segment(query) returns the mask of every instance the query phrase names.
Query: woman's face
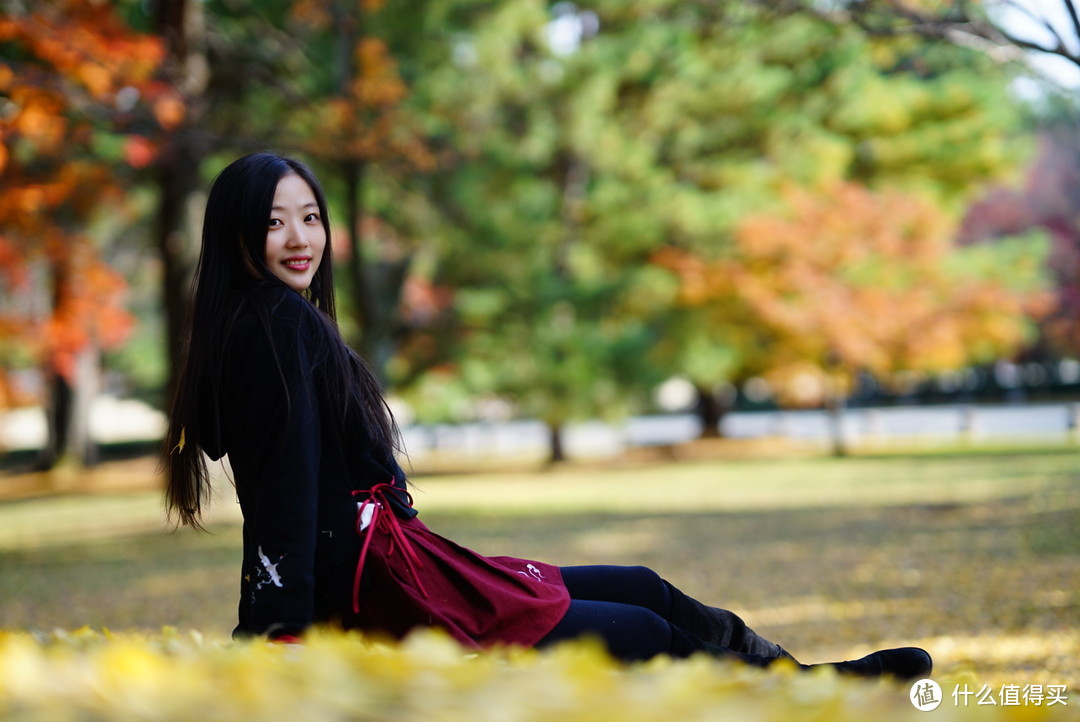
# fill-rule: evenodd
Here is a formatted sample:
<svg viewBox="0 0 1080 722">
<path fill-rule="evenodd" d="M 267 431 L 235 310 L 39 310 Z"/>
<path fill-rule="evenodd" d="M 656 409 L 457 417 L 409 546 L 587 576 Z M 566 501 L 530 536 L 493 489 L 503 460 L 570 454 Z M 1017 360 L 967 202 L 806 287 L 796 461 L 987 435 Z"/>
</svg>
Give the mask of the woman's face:
<svg viewBox="0 0 1080 722">
<path fill-rule="evenodd" d="M 279 180 L 273 201 L 265 245 L 265 262 L 270 271 L 294 290 L 300 292 L 309 287 L 320 264 L 327 240 L 315 194 L 307 183 L 297 174 L 289 173 Z"/>
</svg>

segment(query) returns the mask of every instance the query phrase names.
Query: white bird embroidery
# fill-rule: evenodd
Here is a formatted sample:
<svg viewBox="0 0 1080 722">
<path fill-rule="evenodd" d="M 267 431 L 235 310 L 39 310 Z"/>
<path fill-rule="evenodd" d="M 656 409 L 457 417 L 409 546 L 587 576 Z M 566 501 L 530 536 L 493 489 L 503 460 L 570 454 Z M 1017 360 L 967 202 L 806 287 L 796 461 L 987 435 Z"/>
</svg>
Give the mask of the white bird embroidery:
<svg viewBox="0 0 1080 722">
<path fill-rule="evenodd" d="M 277 587 L 282 588 L 283 586 L 282 580 L 277 570 L 278 564 L 281 562 L 275 563 L 271 563 L 270 559 L 265 555 L 260 545 L 258 548 L 258 554 L 259 558 L 270 578 L 270 581 Z"/>
<path fill-rule="evenodd" d="M 519 570 L 517 573 L 527 577 L 531 577 L 539 581 L 544 581 L 544 576 L 538 568 L 532 564 L 527 564 L 526 571 Z"/>
</svg>

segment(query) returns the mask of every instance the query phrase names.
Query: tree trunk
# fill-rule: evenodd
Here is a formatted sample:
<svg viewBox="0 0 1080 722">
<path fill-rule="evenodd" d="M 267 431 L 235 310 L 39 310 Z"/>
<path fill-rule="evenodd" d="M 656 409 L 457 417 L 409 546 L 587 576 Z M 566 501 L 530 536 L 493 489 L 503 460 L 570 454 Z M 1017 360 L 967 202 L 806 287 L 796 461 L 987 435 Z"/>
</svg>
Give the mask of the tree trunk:
<svg viewBox="0 0 1080 722">
<path fill-rule="evenodd" d="M 848 394 L 851 387 L 849 381 L 855 377 L 855 372 L 847 366 L 837 351 L 830 351 L 826 357 L 826 396 L 824 401 L 829 423 L 832 445 L 832 454 L 836 457 L 847 457 L 849 452 L 844 433 L 843 424 Z"/>
<path fill-rule="evenodd" d="M 350 253 L 347 266 L 352 292 L 351 301 L 360 329 L 356 345 L 359 351 L 372 367 L 378 378 L 382 378 L 379 350 L 382 322 L 377 296 L 364 254 L 362 233 L 360 227 L 363 207 L 362 192 L 364 173 L 364 161 L 349 158 L 341 163 L 341 172 L 345 187 L 347 235 Z"/>
<path fill-rule="evenodd" d="M 391 317 L 397 306 L 410 262 L 408 258 L 393 262 L 380 262 L 373 270 L 364 254 L 364 242 L 361 226 L 363 211 L 362 197 L 365 165 L 363 160 L 352 159 L 344 161 L 341 165 L 346 194 L 346 214 L 348 229 L 349 260 L 346 266 L 351 285 L 351 302 L 359 328 L 355 346 L 380 381 L 385 381 L 385 369 L 393 353 L 393 346 Z"/>
<path fill-rule="evenodd" d="M 701 425 L 700 439 L 723 437 L 719 426 L 728 410 L 728 406 L 713 390 L 700 386 L 695 386 L 698 398 L 697 405 L 697 412 Z"/>
<path fill-rule="evenodd" d="M 98 459 L 97 447 L 91 436 L 89 424 L 91 405 L 98 392 L 99 378 L 99 352 L 92 344 L 78 353 L 72 379 L 54 370 L 47 371 L 46 380 L 49 393 L 46 412 L 47 438 L 38 460 L 38 468 L 42 470 L 52 470 L 63 465 L 76 469 L 95 464 Z"/>
<path fill-rule="evenodd" d="M 46 441 L 39 455 L 37 465 L 40 470 L 51 470 L 62 464 L 76 468 L 93 463 L 96 456 L 89 434 L 89 412 L 91 403 L 97 392 L 98 378 L 98 350 L 89 340 L 86 346 L 73 352 L 73 362 L 64 374 L 54 359 L 50 359 L 44 373 L 48 394 L 46 411 L 47 431 Z M 70 305 L 74 270 L 66 255 L 52 259 L 50 266 L 52 287 L 50 301 L 54 314 L 62 313 L 64 308 Z"/>
<path fill-rule="evenodd" d="M 832 452 L 835 457 L 845 457 L 849 454 L 843 430 L 844 413 L 846 406 L 846 399 L 841 393 L 829 394 L 825 404 L 829 423 L 832 446 Z"/>
<path fill-rule="evenodd" d="M 549 456 L 549 464 L 557 464 L 566 461 L 566 457 L 563 442 L 561 425 L 557 423 L 548 422 L 550 455 Z"/>
<path fill-rule="evenodd" d="M 345 206 L 349 259 L 346 267 L 351 283 L 351 304 L 359 329 L 354 345 L 371 367 L 377 378 L 383 379 L 385 362 L 382 351 L 385 324 L 380 308 L 374 279 L 364 255 L 361 222 L 363 215 L 363 191 L 366 163 L 363 158 L 352 156 L 346 149 L 346 156 L 339 165 L 345 191 Z M 344 98 L 350 98 L 363 70 L 356 65 L 359 61 L 356 50 L 364 22 L 363 9 L 359 3 L 342 0 L 335 0 L 330 7 L 336 29 L 337 53 L 335 73 L 338 93 Z"/>
<path fill-rule="evenodd" d="M 46 413 L 46 439 L 39 455 L 37 467 L 43 471 L 49 470 L 58 465 L 68 444 L 68 433 L 70 425 L 70 411 L 73 403 L 74 389 L 61 374 L 54 370 L 49 370 L 46 374 L 46 386 L 48 390 Z"/>
<path fill-rule="evenodd" d="M 200 3 L 192 3 L 187 0 L 156 0 L 154 7 L 155 30 L 165 42 L 166 56 L 163 65 L 165 80 L 180 91 L 186 102 L 184 119 L 180 127 L 173 129 L 159 155 L 157 164 L 158 206 L 156 213 L 155 239 L 162 266 L 162 306 L 164 310 L 168 375 L 165 389 L 166 407 L 171 398 L 182 354 L 189 282 L 196 243 L 192 240 L 188 218 L 188 202 L 200 184 L 199 168 L 207 152 L 206 143 L 197 139 L 205 92 L 209 81 L 208 65 L 202 52 L 203 28 Z"/>
<path fill-rule="evenodd" d="M 197 186 L 198 154 L 192 149 L 185 153 L 183 144 L 176 139 L 162 156 L 158 169 L 158 188 L 159 196 L 155 234 L 158 253 L 162 264 L 161 295 L 165 325 L 168 376 L 165 389 L 166 399 L 171 399 L 174 384 L 178 374 L 183 350 L 188 287 L 191 269 L 186 248 L 189 234 L 186 222 L 187 201 Z"/>
</svg>

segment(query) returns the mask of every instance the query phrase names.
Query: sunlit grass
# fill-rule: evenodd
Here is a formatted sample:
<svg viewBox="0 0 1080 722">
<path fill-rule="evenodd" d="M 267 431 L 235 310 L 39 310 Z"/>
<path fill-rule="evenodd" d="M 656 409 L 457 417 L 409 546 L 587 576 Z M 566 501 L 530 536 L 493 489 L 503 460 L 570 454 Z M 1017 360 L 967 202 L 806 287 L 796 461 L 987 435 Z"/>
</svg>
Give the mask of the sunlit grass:
<svg viewBox="0 0 1080 722">
<path fill-rule="evenodd" d="M 930 650 L 936 659 L 935 679 L 941 683 L 1067 685 L 1077 709 L 1080 671 L 1080 454 L 1061 448 L 1027 452 L 895 455 L 891 457 L 699 460 L 641 465 L 584 464 L 547 472 L 505 469 L 495 473 L 425 474 L 418 463 L 416 500 L 429 526 L 484 553 L 522 555 L 559 563 L 647 564 L 695 597 L 739 612 L 753 628 L 784 645 L 805 663 L 851 658 L 878 647 L 915 643 Z M 163 657 L 153 663 L 170 675 L 195 658 L 209 670 L 229 665 L 266 679 L 284 695 L 336 695 L 262 648 L 226 642 L 234 618 L 240 539 L 236 506 L 226 481 L 215 504 L 211 536 L 167 530 L 156 491 L 34 498 L 0 504 L 0 626 L 39 670 L 52 670 L 73 644 L 84 675 L 109 675 L 106 650 L 121 642 L 86 633 L 84 642 L 26 637 L 20 630 L 123 629 L 121 648 Z M 566 681 L 568 658 L 522 655 L 471 658 L 446 651 L 445 679 L 409 651 L 378 647 L 381 663 L 430 678 L 439 704 L 484 719 L 472 706 L 516 704 Z M 731 670 L 700 661 L 605 672 L 611 695 L 634 700 L 635 689 L 651 690 L 670 706 L 682 704 L 655 690 L 698 685 L 700 677 L 739 680 L 734 686 L 710 682 L 686 702 L 687 709 L 749 709 L 759 719 L 784 719 L 795 695 L 813 695 L 803 678 Z M 918 712 L 893 688 L 832 679 L 819 699 L 836 717 L 808 703 L 799 711 L 817 710 L 822 719 L 867 719 L 855 709 L 868 704 L 877 720 Z M 375 652 L 353 639 L 298 653 L 336 680 L 356 672 L 356 656 Z M 933 712 L 947 719 L 1040 719 L 1056 710 L 944 710 Z M 603 716 L 598 701 L 565 689 L 564 707 L 535 707 L 555 717 L 567 717 L 574 701 L 597 718 L 636 719 L 633 715 Z M 494 669 L 472 697 L 446 691 L 481 664 Z M 377 708 L 420 720 L 410 702 Z M 392 691 L 403 698 L 420 693 L 411 678 Z M 598 674 L 591 653 L 564 653 L 590 659 L 578 673 Z M 501 719 L 538 719 L 540 712 L 523 711 Z M 186 630 L 169 636 L 155 631 L 167 624 Z M 642 701 L 642 716 L 666 713 Z M 210 701 L 209 709 L 224 709 L 225 700 Z M 11 691 L 0 680 L 0 701 Z M 349 718 L 366 718 L 347 705 Z"/>
<path fill-rule="evenodd" d="M 428 509 L 514 514 L 604 512 L 699 511 L 965 503 L 1038 492 L 1076 477 L 1080 469 L 1080 454 L 1070 451 L 1051 453 L 1004 453 L 984 455 L 923 455 L 843 458 L 821 457 L 807 459 L 696 461 L 618 466 L 572 467 L 545 472 L 506 472 L 487 474 L 450 474 L 427 478 L 419 473 L 417 503 Z"/>
</svg>

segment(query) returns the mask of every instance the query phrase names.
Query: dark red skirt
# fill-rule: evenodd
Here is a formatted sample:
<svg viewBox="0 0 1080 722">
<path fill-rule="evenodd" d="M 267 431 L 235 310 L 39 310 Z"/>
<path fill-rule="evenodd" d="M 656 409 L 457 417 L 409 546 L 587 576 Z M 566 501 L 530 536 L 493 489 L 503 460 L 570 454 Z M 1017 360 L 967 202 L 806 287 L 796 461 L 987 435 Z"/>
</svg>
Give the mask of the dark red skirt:
<svg viewBox="0 0 1080 722">
<path fill-rule="evenodd" d="M 415 518 L 398 522 L 404 541 L 371 526 L 362 535 L 373 534 L 364 564 L 356 612 L 345 622 L 348 627 L 385 633 L 400 638 L 417 627 L 435 627 L 443 629 L 464 646 L 480 648 L 502 645 L 534 646 L 563 618 L 571 602 L 558 566 L 510 557 L 484 557 L 435 533 Z"/>
</svg>

